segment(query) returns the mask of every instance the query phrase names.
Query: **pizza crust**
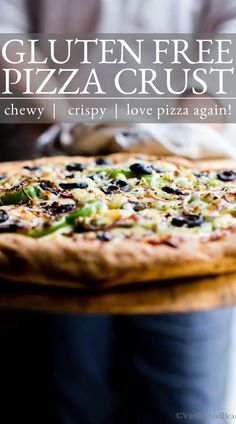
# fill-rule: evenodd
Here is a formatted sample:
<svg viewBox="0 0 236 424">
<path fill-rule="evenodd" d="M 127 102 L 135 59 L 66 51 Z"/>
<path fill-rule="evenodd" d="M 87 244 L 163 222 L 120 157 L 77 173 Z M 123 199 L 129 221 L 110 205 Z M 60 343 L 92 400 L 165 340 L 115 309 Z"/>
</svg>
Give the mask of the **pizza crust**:
<svg viewBox="0 0 236 424">
<path fill-rule="evenodd" d="M 95 158 L 91 156 L 87 157 L 81 156 L 55 156 L 53 157 L 45 157 L 37 159 L 31 160 L 20 161 L 10 162 L 6 162 L 0 163 L 0 173 L 9 171 L 12 169 L 19 169 L 25 166 L 31 166 L 44 165 L 56 163 L 60 162 L 63 163 L 74 163 L 72 162 L 88 163 Z M 192 162 L 188 160 L 181 157 L 169 156 L 160 156 L 148 155 L 140 153 L 113 153 L 115 154 L 105 155 L 106 159 L 111 159 L 115 163 L 117 163 L 133 158 L 145 160 L 157 160 L 159 159 L 165 161 L 170 162 L 177 165 L 185 165 L 191 167 Z M 104 158 L 104 155 L 100 156 L 96 156 L 96 159 L 100 157 Z"/>
<path fill-rule="evenodd" d="M 41 239 L 35 239 L 19 234 L 8 234 L 0 234 L 0 278 L 14 281 L 53 285 L 59 285 L 84 288 L 107 287 L 131 283 L 140 283 L 148 281 L 173 279 L 183 277 L 191 277 L 213 275 L 236 271 L 236 233 L 219 240 L 206 242 L 194 241 L 186 241 L 175 247 L 162 244 L 155 246 L 146 243 L 130 241 L 115 241 L 104 243 L 97 240 L 91 241 L 80 240 L 75 241 L 56 233 Z M 92 158 L 76 157 L 56 157 L 54 158 L 43 158 L 37 160 L 4 164 L 0 166 L 0 172 L 27 165 L 33 165 L 57 162 L 58 160 L 68 162 L 87 162 Z M 133 154 L 111 154 L 114 163 L 129 157 L 136 157 L 150 159 L 158 158 L 139 154 Z M 184 159 L 174 157 L 167 159 L 173 163 L 190 165 L 192 164 Z"/>
<path fill-rule="evenodd" d="M 50 237 L 50 241 L 46 239 L 33 239 L 20 235 L 8 234 L 0 237 L 0 277 L 15 281 L 31 282 L 54 285 L 66 285 L 83 287 L 110 286 L 132 283 L 139 282 L 172 279 L 183 277 L 190 277 L 212 275 L 236 271 L 236 236 L 232 235 L 223 240 L 206 243 L 193 243 L 185 242 L 176 248 L 164 245 L 152 246 L 148 244 L 129 241 L 125 242 L 102 243 L 98 241 L 83 241 L 77 242 L 60 236 L 56 238 Z"/>
</svg>

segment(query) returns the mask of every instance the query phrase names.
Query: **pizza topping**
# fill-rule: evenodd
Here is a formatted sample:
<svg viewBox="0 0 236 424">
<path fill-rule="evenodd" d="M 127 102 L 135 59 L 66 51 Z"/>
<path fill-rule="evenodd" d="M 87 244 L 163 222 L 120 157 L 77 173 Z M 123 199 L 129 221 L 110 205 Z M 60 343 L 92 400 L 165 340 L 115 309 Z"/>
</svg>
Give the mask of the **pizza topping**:
<svg viewBox="0 0 236 424">
<path fill-rule="evenodd" d="M 6 222 L 9 218 L 9 217 L 6 211 L 2 209 L 0 209 L 0 224 Z"/>
<path fill-rule="evenodd" d="M 58 191 L 57 187 L 55 187 L 55 185 L 49 181 L 44 181 L 46 182 L 41 182 L 40 186 L 42 190 L 48 191 L 56 195 L 57 195 Z"/>
<path fill-rule="evenodd" d="M 61 205 L 57 202 L 53 202 L 52 205 L 50 205 L 45 208 L 48 213 L 52 215 L 66 214 L 67 213 L 72 211 L 76 209 L 76 205 L 74 204 L 61 204 Z"/>
<path fill-rule="evenodd" d="M 76 171 L 81 172 L 85 170 L 86 169 L 86 165 L 81 163 L 71 163 L 66 166 L 66 169 L 70 172 Z"/>
<path fill-rule="evenodd" d="M 60 221 L 55 223 L 52 224 L 54 225 L 48 225 L 47 223 L 43 226 L 39 228 L 35 228 L 29 231 L 27 234 L 29 237 L 36 238 L 44 237 L 49 235 L 55 233 L 55 232 L 65 228 L 66 226 L 66 221 L 64 218 Z"/>
<path fill-rule="evenodd" d="M 175 245 L 189 239 L 204 241 L 219 237 L 222 232 L 236 231 L 236 174 L 232 171 L 210 171 L 196 172 L 182 165 L 178 166 L 166 160 L 125 159 L 117 163 L 105 158 L 87 160 L 86 164 L 68 161 L 67 164 L 58 157 L 58 161 L 38 166 L 34 165 L 10 170 L 0 182 L 0 227 L 4 233 L 13 231 L 33 237 L 46 237 L 55 233 L 68 237 L 79 238 L 89 240 L 112 241 L 129 239 L 157 245 L 163 243 L 171 245 L 170 240 L 175 240 Z M 7 225 L 4 224 L 4 216 L 8 216 Z"/>
<path fill-rule="evenodd" d="M 2 193 L 1 192 L 0 203 L 3 205 L 8 205 L 15 204 L 26 203 L 28 200 L 28 198 L 25 193 L 21 190 L 18 191 L 13 189 L 14 190 L 8 190 Z"/>
<path fill-rule="evenodd" d="M 112 163 L 112 161 L 106 158 L 97 158 L 95 162 L 97 166 L 98 165 L 111 165 Z"/>
<path fill-rule="evenodd" d="M 28 186 L 20 188 L 15 187 L 13 190 L 8 190 L 4 193 L 2 195 L 0 198 L 0 202 L 4 205 L 8 205 L 21 204 L 27 203 L 28 201 L 42 196 L 42 191 L 41 191 L 39 186 L 37 185 L 33 185 L 35 186 Z"/>
<path fill-rule="evenodd" d="M 145 210 L 147 207 L 147 205 L 141 202 L 133 201 L 130 202 L 133 207 L 133 209 L 135 212 L 139 212 Z"/>
<path fill-rule="evenodd" d="M 196 215 L 186 214 L 184 214 L 173 218 L 171 222 L 172 225 L 178 227 L 183 227 L 185 224 L 188 228 L 192 228 L 197 227 L 202 225 L 204 221 L 200 216 Z"/>
<path fill-rule="evenodd" d="M 119 187 L 118 186 L 113 184 L 112 186 L 112 184 L 106 187 L 103 187 L 102 190 L 105 194 L 110 194 L 114 192 L 115 191 L 119 190 Z"/>
<path fill-rule="evenodd" d="M 35 171 L 39 170 L 41 168 L 38 166 L 24 166 L 24 170 L 25 169 L 32 172 Z"/>
<path fill-rule="evenodd" d="M 18 224 L 7 224 L 9 225 L 0 226 L 0 233 L 14 233 L 20 230 L 21 228 L 22 227 Z"/>
<path fill-rule="evenodd" d="M 151 175 L 154 171 L 153 167 L 148 165 L 144 163 L 135 163 L 130 166 L 130 170 L 135 174 L 140 175 Z"/>
<path fill-rule="evenodd" d="M 217 178 L 222 181 L 224 182 L 235 181 L 236 179 L 236 172 L 232 171 L 225 170 L 227 171 L 224 171 L 217 173 Z"/>
<path fill-rule="evenodd" d="M 164 186 L 166 187 L 162 187 L 162 191 L 163 191 L 169 194 L 182 195 L 184 195 L 184 193 L 178 189 L 174 189 L 170 187 Z"/>
<path fill-rule="evenodd" d="M 115 179 L 111 181 L 111 182 L 112 185 L 116 185 L 119 189 L 125 192 L 128 192 L 130 190 L 130 186 L 129 185 L 126 181 L 119 179 Z"/>
<path fill-rule="evenodd" d="M 127 182 L 123 180 L 117 179 L 113 179 L 107 187 L 102 187 L 102 191 L 106 194 L 110 194 L 114 192 L 115 191 L 121 190 L 122 191 L 127 192 L 131 189 L 130 188 Z"/>
<path fill-rule="evenodd" d="M 61 183 L 59 184 L 62 189 L 65 190 L 81 189 L 85 189 L 88 188 L 88 183 L 84 181 L 80 181 L 82 182 L 63 183 Z"/>
<path fill-rule="evenodd" d="M 112 238 L 111 234 L 108 232 L 102 232 L 97 234 L 97 239 L 101 241 L 110 241 Z"/>
</svg>

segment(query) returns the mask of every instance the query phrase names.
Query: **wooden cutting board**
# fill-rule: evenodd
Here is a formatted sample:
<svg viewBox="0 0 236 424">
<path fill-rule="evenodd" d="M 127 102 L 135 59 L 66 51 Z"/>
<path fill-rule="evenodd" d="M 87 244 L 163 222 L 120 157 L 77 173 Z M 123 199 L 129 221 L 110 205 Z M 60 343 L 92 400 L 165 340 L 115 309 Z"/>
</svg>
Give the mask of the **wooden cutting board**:
<svg viewBox="0 0 236 424">
<path fill-rule="evenodd" d="M 10 283 L 10 282 L 0 283 L 0 309 L 9 310 L 25 310 L 51 312 L 78 313 L 102 314 L 107 313 L 118 313 L 122 314 L 178 312 L 196 311 L 228 306 L 236 304 L 236 273 L 212 278 L 194 279 L 182 281 L 165 282 L 133 286 L 130 287 L 90 293 L 79 290 L 58 288 L 43 287 Z"/>
</svg>

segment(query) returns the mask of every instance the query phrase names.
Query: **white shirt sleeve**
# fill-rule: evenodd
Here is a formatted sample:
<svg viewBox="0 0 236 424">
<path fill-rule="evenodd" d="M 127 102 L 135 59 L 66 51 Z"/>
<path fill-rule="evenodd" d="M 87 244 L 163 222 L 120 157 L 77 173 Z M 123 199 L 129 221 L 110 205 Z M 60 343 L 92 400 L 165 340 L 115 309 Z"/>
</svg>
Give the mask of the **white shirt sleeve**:
<svg viewBox="0 0 236 424">
<path fill-rule="evenodd" d="M 1 33 L 24 33 L 28 32 L 29 28 L 28 15 L 25 0 L 0 0 L 0 10 L 1 8 L 0 17 L 0 23 Z"/>
<path fill-rule="evenodd" d="M 198 25 L 197 32 L 202 33 L 236 33 L 236 0 L 205 0 L 199 17 L 199 21 Z"/>
</svg>

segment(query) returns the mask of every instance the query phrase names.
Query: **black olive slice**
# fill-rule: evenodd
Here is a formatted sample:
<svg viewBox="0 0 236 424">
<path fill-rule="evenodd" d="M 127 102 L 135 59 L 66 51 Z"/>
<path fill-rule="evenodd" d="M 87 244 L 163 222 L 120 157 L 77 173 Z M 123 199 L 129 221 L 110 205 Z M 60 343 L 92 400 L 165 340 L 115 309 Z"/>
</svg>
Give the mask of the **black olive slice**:
<svg viewBox="0 0 236 424">
<path fill-rule="evenodd" d="M 203 172 L 193 173 L 197 178 L 206 177 L 210 175 L 205 171 L 201 171 Z"/>
<path fill-rule="evenodd" d="M 66 166 L 66 168 L 69 172 L 78 171 L 82 172 L 82 171 L 86 169 L 86 165 L 82 163 L 71 163 Z"/>
<path fill-rule="evenodd" d="M 97 166 L 98 165 L 111 165 L 112 163 L 113 162 L 109 159 L 103 158 L 97 158 L 95 162 Z"/>
<path fill-rule="evenodd" d="M 111 181 L 112 186 L 113 185 L 116 185 L 120 190 L 121 188 L 121 190 L 126 192 L 130 190 L 130 186 L 129 185 L 126 181 L 118 179 L 115 179 Z"/>
<path fill-rule="evenodd" d="M 65 190 L 79 189 L 83 189 L 88 188 L 88 183 L 84 181 L 80 181 L 82 182 L 67 183 L 63 183 L 59 184 L 62 189 Z"/>
<path fill-rule="evenodd" d="M 9 225 L 0 226 L 0 233 L 14 233 L 18 231 L 18 230 L 22 228 L 19 224 L 7 224 Z"/>
<path fill-rule="evenodd" d="M 146 209 L 147 207 L 144 203 L 140 202 L 132 201 L 130 202 L 133 207 L 133 210 L 136 212 L 138 212 Z"/>
<path fill-rule="evenodd" d="M 185 225 L 189 228 L 191 228 L 198 227 L 202 225 L 204 221 L 199 215 L 187 214 L 182 214 L 184 215 L 180 215 L 173 218 L 171 222 L 172 225 L 177 227 L 181 227 Z"/>
<path fill-rule="evenodd" d="M 183 192 L 178 189 L 174 189 L 170 187 L 166 186 L 162 188 L 162 192 L 163 191 L 169 194 L 181 195 L 185 194 Z"/>
<path fill-rule="evenodd" d="M 180 227 L 184 226 L 186 224 L 186 220 L 184 216 L 178 216 L 174 217 L 171 221 L 171 223 L 173 226 Z"/>
<path fill-rule="evenodd" d="M 61 205 L 57 203 L 59 202 L 53 202 L 52 205 L 49 205 L 45 208 L 47 212 L 51 215 L 55 215 L 64 214 L 72 211 L 76 209 L 76 205 L 72 204 L 63 204 Z"/>
<path fill-rule="evenodd" d="M 218 173 L 217 174 L 217 178 L 222 181 L 225 182 L 232 181 L 236 180 L 236 172 L 228 170 L 224 170 L 226 171 L 222 171 Z"/>
<path fill-rule="evenodd" d="M 158 174 L 161 174 L 165 172 L 162 170 L 160 170 L 154 167 L 152 167 L 154 171 Z"/>
<path fill-rule="evenodd" d="M 102 187 L 101 190 L 106 194 L 112 194 L 114 192 L 119 190 L 119 187 L 118 186 L 114 184 L 111 184 L 106 187 Z"/>
<path fill-rule="evenodd" d="M 148 174 L 149 175 L 153 173 L 154 171 L 153 167 L 149 165 L 147 165 L 143 163 L 134 163 L 134 164 L 130 166 L 130 170 L 135 174 L 142 175 Z"/>
<path fill-rule="evenodd" d="M 46 182 L 42 182 L 40 185 L 41 189 L 44 190 L 49 191 L 54 194 L 57 194 L 58 192 L 58 191 L 53 185 L 50 181 L 44 181 Z"/>
<path fill-rule="evenodd" d="M 38 166 L 24 166 L 24 169 L 31 171 L 35 171 L 40 169 L 40 167 Z"/>
<path fill-rule="evenodd" d="M 106 173 L 102 171 L 100 172 L 98 172 L 94 174 L 88 175 L 87 178 L 89 178 L 93 180 L 96 178 L 94 177 L 99 177 L 101 179 L 105 179 L 106 175 Z"/>
<path fill-rule="evenodd" d="M 6 222 L 9 218 L 9 217 L 6 211 L 2 209 L 0 209 L 0 223 L 2 223 Z"/>
<path fill-rule="evenodd" d="M 111 234 L 107 232 L 102 232 L 104 233 L 97 234 L 97 239 L 101 241 L 107 242 L 111 240 L 112 238 Z"/>
</svg>

